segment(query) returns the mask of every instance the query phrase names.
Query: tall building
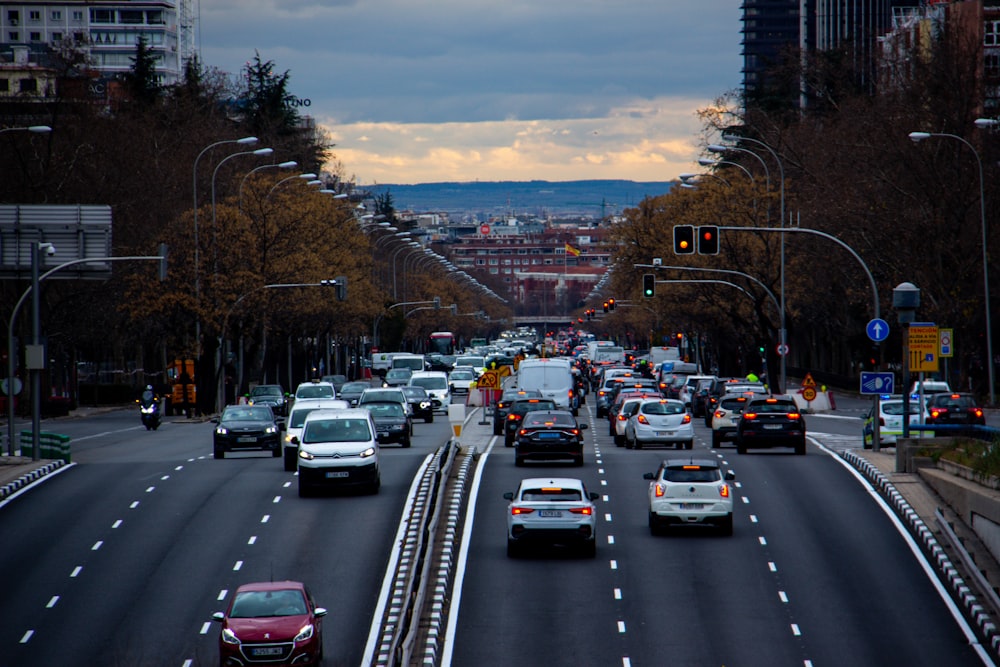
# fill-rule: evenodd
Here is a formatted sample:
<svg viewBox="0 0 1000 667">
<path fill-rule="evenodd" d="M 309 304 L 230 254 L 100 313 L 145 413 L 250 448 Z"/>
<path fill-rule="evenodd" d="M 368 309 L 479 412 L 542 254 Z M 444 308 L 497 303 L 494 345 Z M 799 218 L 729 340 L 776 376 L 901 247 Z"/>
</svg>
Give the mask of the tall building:
<svg viewBox="0 0 1000 667">
<path fill-rule="evenodd" d="M 196 53 L 194 0 L 120 0 L 116 2 L 97 2 L 65 0 L 61 2 L 6 2 L 0 5 L 0 60 L 13 61 L 12 54 L 28 48 L 33 60 L 43 60 L 42 56 L 51 49 L 58 49 L 62 42 L 70 40 L 88 53 L 93 67 L 106 79 L 111 79 L 131 69 L 138 40 L 143 37 L 156 62 L 156 71 L 159 83 L 168 85 L 180 81 L 186 61 Z"/>
</svg>

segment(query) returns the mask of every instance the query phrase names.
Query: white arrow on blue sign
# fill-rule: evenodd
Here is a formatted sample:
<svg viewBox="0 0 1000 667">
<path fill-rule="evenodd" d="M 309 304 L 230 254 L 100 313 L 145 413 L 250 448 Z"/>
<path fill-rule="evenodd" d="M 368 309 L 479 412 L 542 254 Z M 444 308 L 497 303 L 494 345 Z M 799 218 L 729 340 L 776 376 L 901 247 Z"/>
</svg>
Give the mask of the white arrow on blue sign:
<svg viewBox="0 0 1000 667">
<path fill-rule="evenodd" d="M 875 342 L 880 342 L 885 340 L 889 333 L 889 325 L 885 320 L 878 318 L 874 318 L 866 325 L 866 332 L 869 338 Z"/>
<path fill-rule="evenodd" d="M 862 372 L 860 382 L 860 394 L 867 395 L 890 394 L 894 393 L 894 374 L 890 372 Z"/>
</svg>

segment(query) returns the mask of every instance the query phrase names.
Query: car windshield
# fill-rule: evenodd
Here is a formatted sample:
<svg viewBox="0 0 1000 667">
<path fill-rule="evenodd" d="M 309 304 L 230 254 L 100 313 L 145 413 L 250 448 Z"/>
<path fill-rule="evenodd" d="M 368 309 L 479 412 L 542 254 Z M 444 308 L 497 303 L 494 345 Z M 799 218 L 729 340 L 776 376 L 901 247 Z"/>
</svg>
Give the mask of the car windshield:
<svg viewBox="0 0 1000 667">
<path fill-rule="evenodd" d="M 288 428 L 302 428 L 306 418 L 309 414 L 317 408 L 302 408 L 304 409 L 293 410 L 293 411 L 289 419 Z"/>
<path fill-rule="evenodd" d="M 450 378 L 454 379 L 469 380 L 473 379 L 473 374 L 468 371 L 453 371 Z"/>
<path fill-rule="evenodd" d="M 522 491 L 521 498 L 522 501 L 578 501 L 582 500 L 582 495 L 580 490 L 554 487 L 546 487 L 542 488 L 529 488 Z"/>
<path fill-rule="evenodd" d="M 302 439 L 303 443 L 359 442 L 371 439 L 371 433 L 367 419 L 346 418 L 344 419 L 321 419 L 305 423 Z"/>
<path fill-rule="evenodd" d="M 681 414 L 685 412 L 683 404 L 671 402 L 659 401 L 651 401 L 643 404 L 641 409 L 643 413 L 655 415 L 666 415 Z"/>
<path fill-rule="evenodd" d="M 366 403 L 366 407 L 374 417 L 403 417 L 405 413 L 401 404 L 397 403 Z"/>
<path fill-rule="evenodd" d="M 445 377 L 434 376 L 432 377 L 423 377 L 413 378 L 410 380 L 411 384 L 422 387 L 429 390 L 434 389 L 440 390 L 447 388 L 447 381 Z"/>
<path fill-rule="evenodd" d="M 329 385 L 307 385 L 298 388 L 296 392 L 296 398 L 314 399 L 315 398 L 334 398 L 335 394 L 333 387 Z"/>
<path fill-rule="evenodd" d="M 421 387 L 412 386 L 408 386 L 401 389 L 408 398 L 426 398 L 427 396 L 426 390 Z"/>
<path fill-rule="evenodd" d="M 238 593 L 235 598 L 229 615 L 230 618 L 260 618 L 284 616 L 303 615 L 308 613 L 306 602 L 301 592 L 297 590 L 278 590 L 276 591 L 247 591 Z"/>
<path fill-rule="evenodd" d="M 258 408 L 246 406 L 245 407 L 227 408 L 223 415 L 223 421 L 231 422 L 234 421 L 268 421 L 273 419 L 272 414 L 268 408 Z"/>
<path fill-rule="evenodd" d="M 272 396 L 277 396 L 279 397 L 283 395 L 280 387 L 274 386 L 258 386 L 251 391 L 251 397 Z"/>
<path fill-rule="evenodd" d="M 665 481 L 679 483 L 704 482 L 714 482 L 721 479 L 720 471 L 716 468 L 706 468 L 699 466 L 684 466 L 682 467 L 670 467 L 664 468 L 662 477 Z"/>
<path fill-rule="evenodd" d="M 412 376 L 412 371 L 408 369 L 394 369 L 387 372 L 387 378 L 408 378 Z"/>
<path fill-rule="evenodd" d="M 368 382 L 348 382 L 343 385 L 341 389 L 341 393 L 358 393 L 365 390 L 371 386 Z"/>
</svg>

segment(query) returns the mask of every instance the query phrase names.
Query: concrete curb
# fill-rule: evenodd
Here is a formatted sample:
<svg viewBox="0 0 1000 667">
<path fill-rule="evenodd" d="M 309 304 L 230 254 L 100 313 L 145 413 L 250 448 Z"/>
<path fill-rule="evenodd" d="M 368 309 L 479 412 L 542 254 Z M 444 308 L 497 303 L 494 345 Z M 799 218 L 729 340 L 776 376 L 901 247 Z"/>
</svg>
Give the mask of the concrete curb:
<svg viewBox="0 0 1000 667">
<path fill-rule="evenodd" d="M 35 482 L 54 471 L 66 465 L 63 460 L 54 460 L 54 461 L 24 474 L 13 481 L 0 487 L 0 500 L 4 500 L 25 487 Z"/>
<path fill-rule="evenodd" d="M 840 456 L 866 477 L 892 507 L 897 515 L 920 545 L 934 567 L 939 579 L 962 610 L 965 617 L 990 649 L 994 659 L 1000 657 L 1000 633 L 989 616 L 927 525 L 883 473 L 872 463 L 851 450 L 840 451 Z"/>
</svg>

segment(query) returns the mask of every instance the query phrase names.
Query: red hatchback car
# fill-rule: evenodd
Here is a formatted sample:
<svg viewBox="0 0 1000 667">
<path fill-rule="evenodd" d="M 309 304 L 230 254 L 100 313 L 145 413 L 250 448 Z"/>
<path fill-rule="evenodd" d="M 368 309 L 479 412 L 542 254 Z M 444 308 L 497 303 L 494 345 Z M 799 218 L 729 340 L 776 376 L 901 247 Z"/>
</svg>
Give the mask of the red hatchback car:
<svg viewBox="0 0 1000 667">
<path fill-rule="evenodd" d="M 222 624 L 219 641 L 220 665 L 226 667 L 253 665 L 284 666 L 289 665 L 318 665 L 323 658 L 321 618 L 327 614 L 327 610 L 316 606 L 312 597 L 303 583 L 290 581 L 243 584 L 237 589 L 227 611 L 214 613 L 212 619 Z"/>
</svg>

